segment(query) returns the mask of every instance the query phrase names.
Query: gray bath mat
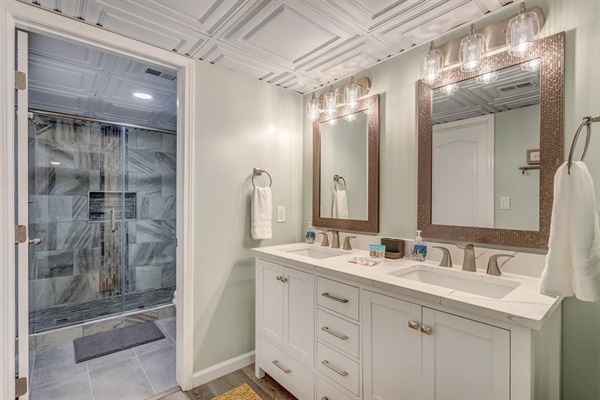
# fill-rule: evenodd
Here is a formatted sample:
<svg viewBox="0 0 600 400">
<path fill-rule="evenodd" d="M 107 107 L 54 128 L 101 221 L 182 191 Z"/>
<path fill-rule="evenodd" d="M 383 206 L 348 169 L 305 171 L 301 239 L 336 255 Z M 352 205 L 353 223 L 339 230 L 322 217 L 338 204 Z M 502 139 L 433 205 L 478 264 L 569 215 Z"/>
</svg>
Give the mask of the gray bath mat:
<svg viewBox="0 0 600 400">
<path fill-rule="evenodd" d="M 148 322 L 114 330 L 99 333 L 74 340 L 74 344 L 75 362 L 78 363 L 110 354 L 161 339 L 165 337 L 154 322 Z"/>
</svg>

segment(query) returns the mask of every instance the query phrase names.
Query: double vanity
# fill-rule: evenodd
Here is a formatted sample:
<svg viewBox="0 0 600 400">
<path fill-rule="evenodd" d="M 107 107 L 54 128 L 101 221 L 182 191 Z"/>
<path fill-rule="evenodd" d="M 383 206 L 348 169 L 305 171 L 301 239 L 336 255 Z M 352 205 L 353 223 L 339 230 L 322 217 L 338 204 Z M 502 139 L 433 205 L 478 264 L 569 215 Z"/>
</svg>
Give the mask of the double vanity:
<svg viewBox="0 0 600 400">
<path fill-rule="evenodd" d="M 443 268 L 432 262 L 416 262 L 409 259 L 387 260 L 372 267 L 349 263 L 352 258 L 369 256 L 365 250 L 347 251 L 300 243 L 255 249 L 256 265 L 256 375 L 260 377 L 267 373 L 300 399 L 541 399 L 560 398 L 560 336 L 561 322 L 560 299 L 540 295 L 537 278 L 505 273 L 499 277 L 477 272 L 461 271 L 459 267 Z"/>
</svg>

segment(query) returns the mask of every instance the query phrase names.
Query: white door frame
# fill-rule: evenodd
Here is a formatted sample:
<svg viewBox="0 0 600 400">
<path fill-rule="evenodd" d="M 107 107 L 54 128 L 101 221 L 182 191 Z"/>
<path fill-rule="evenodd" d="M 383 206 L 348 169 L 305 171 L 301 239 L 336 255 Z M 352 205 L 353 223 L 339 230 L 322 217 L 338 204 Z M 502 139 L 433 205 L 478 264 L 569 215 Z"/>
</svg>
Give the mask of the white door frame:
<svg viewBox="0 0 600 400">
<path fill-rule="evenodd" d="M 191 59 L 105 30 L 16 0 L 1 0 L 0 5 L 0 253 L 0 355 L 0 399 L 14 398 L 15 354 L 15 242 L 14 230 L 15 212 L 14 191 L 15 187 L 14 122 L 14 82 L 15 32 L 17 28 L 63 39 L 115 54 L 136 58 L 178 70 L 177 155 L 177 236 L 178 240 L 177 255 L 177 332 L 176 345 L 177 361 L 176 374 L 178 383 L 184 391 L 191 389 L 193 380 L 193 263 L 194 255 L 193 204 L 194 182 L 191 175 L 195 171 L 193 154 L 194 142 L 194 132 L 198 122 L 194 118 L 196 76 L 195 61 Z"/>
</svg>

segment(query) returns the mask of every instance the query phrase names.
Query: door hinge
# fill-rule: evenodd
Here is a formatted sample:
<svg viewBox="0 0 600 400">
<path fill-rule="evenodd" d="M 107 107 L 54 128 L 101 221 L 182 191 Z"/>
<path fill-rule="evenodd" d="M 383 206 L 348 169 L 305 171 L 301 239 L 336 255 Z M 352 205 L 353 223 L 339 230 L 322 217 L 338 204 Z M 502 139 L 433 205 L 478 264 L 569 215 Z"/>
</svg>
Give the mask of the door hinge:
<svg viewBox="0 0 600 400">
<path fill-rule="evenodd" d="M 15 381 L 15 396 L 18 397 L 25 395 L 27 393 L 28 387 L 27 379 L 28 378 L 25 377 L 21 378 L 16 378 Z"/>
<path fill-rule="evenodd" d="M 15 244 L 19 244 L 24 243 L 27 241 L 27 230 L 26 226 L 22 225 L 16 225 L 15 228 Z"/>
<path fill-rule="evenodd" d="M 27 86 L 27 77 L 25 73 L 20 71 L 15 71 L 15 89 L 18 90 L 26 90 Z"/>
</svg>

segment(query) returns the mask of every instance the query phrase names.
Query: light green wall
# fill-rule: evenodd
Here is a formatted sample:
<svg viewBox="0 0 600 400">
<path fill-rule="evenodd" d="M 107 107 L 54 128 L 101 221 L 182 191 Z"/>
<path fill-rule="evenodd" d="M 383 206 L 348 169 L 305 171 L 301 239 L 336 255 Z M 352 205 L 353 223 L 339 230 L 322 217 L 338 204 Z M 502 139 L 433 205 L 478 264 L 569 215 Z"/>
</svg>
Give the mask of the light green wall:
<svg viewBox="0 0 600 400">
<path fill-rule="evenodd" d="M 381 132 L 380 183 L 380 234 L 412 239 L 416 228 L 417 186 L 417 158 L 416 83 L 419 78 L 419 60 L 429 45 L 424 45 L 354 75 L 358 77 L 365 75 L 372 79 L 372 94 L 381 94 L 380 128 Z M 557 0 L 534 2 L 544 10 L 547 20 L 540 36 L 548 36 L 562 31 L 566 31 L 565 100 L 565 153 L 567 152 L 576 127 L 584 115 L 600 115 L 600 2 L 596 0 Z M 600 399 L 600 303 L 587 304 L 573 299 L 566 299 L 563 304 L 563 337 L 562 372 L 563 399 L 568 400 Z M 310 124 L 304 123 L 303 163 L 303 219 L 311 216 L 312 183 L 312 136 Z M 600 126 L 594 126 L 594 135 L 586 160 L 595 182 L 596 198 L 600 203 Z M 515 12 L 513 7 L 481 21 L 478 25 L 496 20 Z M 442 42 L 458 35 L 453 34 L 437 41 Z M 336 81 L 336 85 L 346 84 L 347 80 Z M 458 36 L 466 34 L 466 27 Z M 304 102 L 308 101 L 309 95 L 305 95 Z"/>
<path fill-rule="evenodd" d="M 540 104 L 507 111 L 495 113 L 494 150 L 495 159 L 494 204 L 494 227 L 504 229 L 531 230 L 538 231 L 539 225 L 539 170 L 530 170 L 523 174 L 517 168 L 526 164 L 527 150 L 539 148 L 540 116 Z M 500 196 L 509 196 L 511 202 L 509 211 L 500 209 Z"/>
<path fill-rule="evenodd" d="M 198 81 L 196 89 L 196 117 L 201 128 L 196 132 L 194 153 L 196 170 L 192 178 L 196 183 L 194 221 L 196 240 L 194 267 L 194 372 L 199 371 L 254 350 L 255 269 L 251 248 L 299 241 L 303 226 L 301 216 L 301 202 L 302 96 L 199 61 L 196 65 Z M 286 223 L 273 223 L 273 239 L 259 241 L 253 240 L 250 235 L 250 197 L 252 190 L 251 178 L 253 167 L 262 167 L 272 175 L 273 206 L 286 205 Z"/>
</svg>

